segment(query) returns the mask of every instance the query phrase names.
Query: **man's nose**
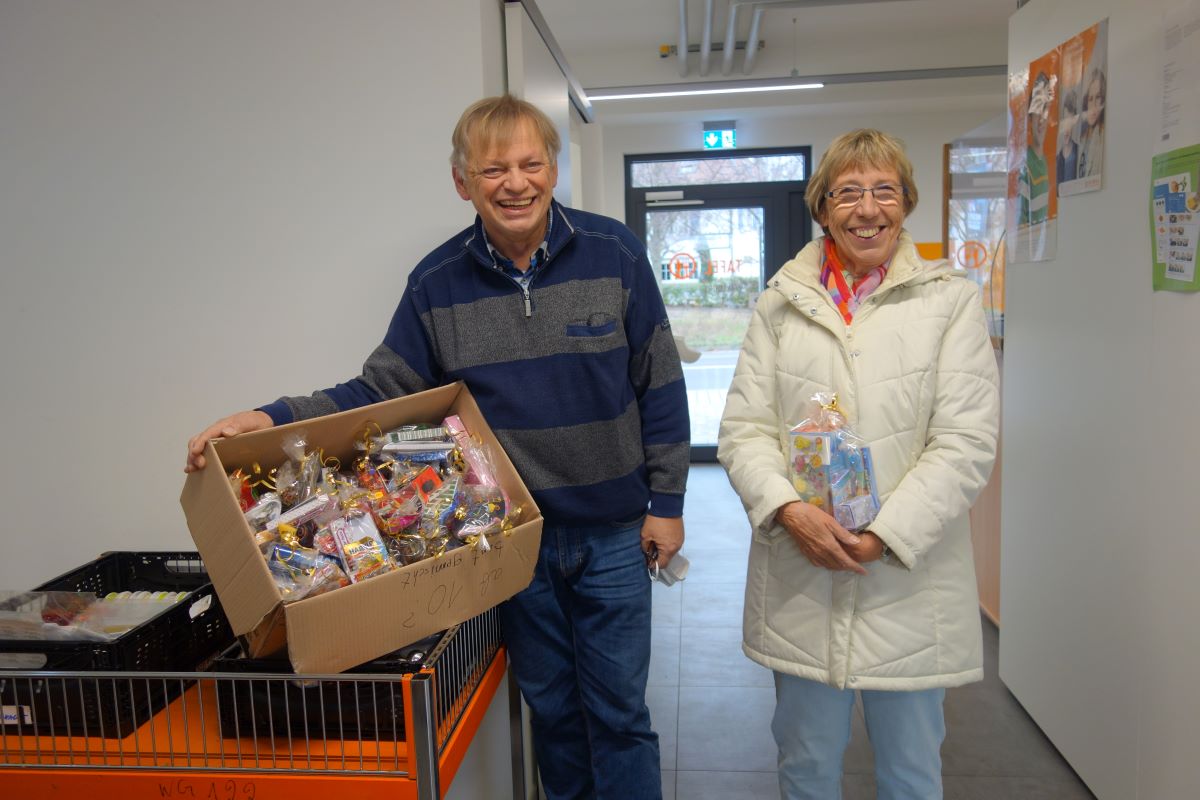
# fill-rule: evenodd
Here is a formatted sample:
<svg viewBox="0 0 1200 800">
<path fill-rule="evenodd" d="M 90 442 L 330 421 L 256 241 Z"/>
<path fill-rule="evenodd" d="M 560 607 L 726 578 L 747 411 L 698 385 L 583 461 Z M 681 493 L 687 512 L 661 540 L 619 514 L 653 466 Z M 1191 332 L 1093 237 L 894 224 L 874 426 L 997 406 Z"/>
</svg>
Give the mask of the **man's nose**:
<svg viewBox="0 0 1200 800">
<path fill-rule="evenodd" d="M 504 187 L 510 190 L 517 190 L 524 189 L 528 184 L 528 178 L 520 167 L 512 167 L 507 170 L 504 179 Z"/>
</svg>

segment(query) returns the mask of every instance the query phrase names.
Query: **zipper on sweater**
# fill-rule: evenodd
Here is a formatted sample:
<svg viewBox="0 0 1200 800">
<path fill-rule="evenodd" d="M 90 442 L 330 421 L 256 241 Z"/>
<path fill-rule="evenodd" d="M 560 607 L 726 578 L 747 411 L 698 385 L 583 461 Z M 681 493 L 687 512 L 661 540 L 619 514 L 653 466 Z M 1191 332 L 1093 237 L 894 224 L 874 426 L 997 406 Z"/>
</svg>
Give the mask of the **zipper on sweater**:
<svg viewBox="0 0 1200 800">
<path fill-rule="evenodd" d="M 527 284 L 517 282 L 523 294 L 525 313 L 525 317 L 529 319 L 532 315 L 531 300 L 529 289 Z"/>
<path fill-rule="evenodd" d="M 532 309 L 531 294 L 529 286 L 536 275 L 530 277 L 527 283 L 512 277 L 499 266 L 493 255 L 492 264 L 492 269 L 513 283 L 521 291 L 524 305 L 524 314 L 525 318 L 532 318 Z M 545 260 L 538 269 L 539 273 L 547 267 L 551 259 L 551 255 L 547 252 Z"/>
<path fill-rule="evenodd" d="M 531 276 L 527 282 L 516 281 L 523 294 L 525 313 L 526 318 L 532 317 L 532 310 L 530 288 L 533 279 L 543 272 L 548 266 L 551 259 L 549 252 L 547 252 L 545 260 L 538 268 L 538 272 Z"/>
<path fill-rule="evenodd" d="M 493 269 L 511 282 L 521 291 L 524 305 L 524 316 L 529 319 L 532 315 L 532 311 L 531 296 L 528 284 L 512 277 L 493 261 Z M 532 279 L 530 278 L 530 284 Z"/>
</svg>

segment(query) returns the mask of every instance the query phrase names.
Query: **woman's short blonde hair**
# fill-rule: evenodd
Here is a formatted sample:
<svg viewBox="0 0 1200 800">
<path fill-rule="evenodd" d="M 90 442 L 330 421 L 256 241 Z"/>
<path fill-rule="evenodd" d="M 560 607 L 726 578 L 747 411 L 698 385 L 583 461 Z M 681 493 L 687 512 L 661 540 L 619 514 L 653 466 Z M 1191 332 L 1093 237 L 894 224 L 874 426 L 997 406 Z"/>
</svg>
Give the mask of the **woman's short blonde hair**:
<svg viewBox="0 0 1200 800">
<path fill-rule="evenodd" d="M 834 183 L 845 171 L 869 167 L 882 170 L 895 169 L 905 190 L 904 203 L 906 217 L 917 206 L 918 193 L 913 174 L 913 167 L 900 140 L 881 131 L 873 129 L 857 129 L 836 137 L 823 155 L 810 180 L 804 197 L 812 218 L 820 222 L 824 215 L 827 192 L 834 188 Z"/>
<path fill-rule="evenodd" d="M 485 98 L 474 103 L 463 112 L 452 134 L 452 151 L 450 162 L 463 178 L 467 176 L 468 159 L 474 149 L 485 152 L 497 146 L 507 144 L 522 121 L 528 121 L 532 125 L 542 141 L 550 164 L 555 166 L 561 143 L 561 139 L 553 123 L 545 113 L 529 102 L 507 94 Z"/>
</svg>

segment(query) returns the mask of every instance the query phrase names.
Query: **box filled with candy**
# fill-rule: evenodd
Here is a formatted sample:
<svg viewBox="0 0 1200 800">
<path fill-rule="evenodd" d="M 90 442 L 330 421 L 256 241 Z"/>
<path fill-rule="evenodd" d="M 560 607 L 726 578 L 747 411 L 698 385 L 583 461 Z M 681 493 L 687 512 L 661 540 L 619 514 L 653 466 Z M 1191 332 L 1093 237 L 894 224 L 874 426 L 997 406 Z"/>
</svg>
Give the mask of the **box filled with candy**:
<svg viewBox="0 0 1200 800">
<path fill-rule="evenodd" d="M 207 468 L 189 475 L 181 499 L 190 529 L 233 628 L 255 659 L 285 648 L 297 672 L 335 673 L 396 650 L 475 615 L 510 597 L 530 583 L 540 541 L 542 517 L 464 384 L 455 384 L 374 405 L 207 444 Z"/>
<path fill-rule="evenodd" d="M 870 450 L 866 443 L 849 428 L 844 414 L 838 406 L 836 394 L 818 393 L 809 401 L 805 418 L 790 430 L 789 468 L 794 487 L 803 501 L 814 505 L 830 514 L 848 531 L 866 530 L 880 508 Z"/>
</svg>

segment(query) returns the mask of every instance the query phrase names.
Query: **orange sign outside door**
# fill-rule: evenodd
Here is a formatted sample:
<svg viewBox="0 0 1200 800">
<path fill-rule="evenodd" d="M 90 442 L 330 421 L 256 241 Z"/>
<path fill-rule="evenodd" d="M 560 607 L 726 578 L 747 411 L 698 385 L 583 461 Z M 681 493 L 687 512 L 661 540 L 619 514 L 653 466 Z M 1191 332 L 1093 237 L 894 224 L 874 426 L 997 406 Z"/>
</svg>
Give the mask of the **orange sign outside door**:
<svg viewBox="0 0 1200 800">
<path fill-rule="evenodd" d="M 975 240 L 964 242 L 958 249 L 956 255 L 959 264 L 966 269 L 976 269 L 985 265 L 988 260 L 988 249 L 984 244 Z"/>
<path fill-rule="evenodd" d="M 685 252 L 680 252 L 673 255 L 669 264 L 669 270 L 671 275 L 677 279 L 685 279 L 698 277 L 698 272 L 696 259 L 691 255 Z"/>
</svg>

